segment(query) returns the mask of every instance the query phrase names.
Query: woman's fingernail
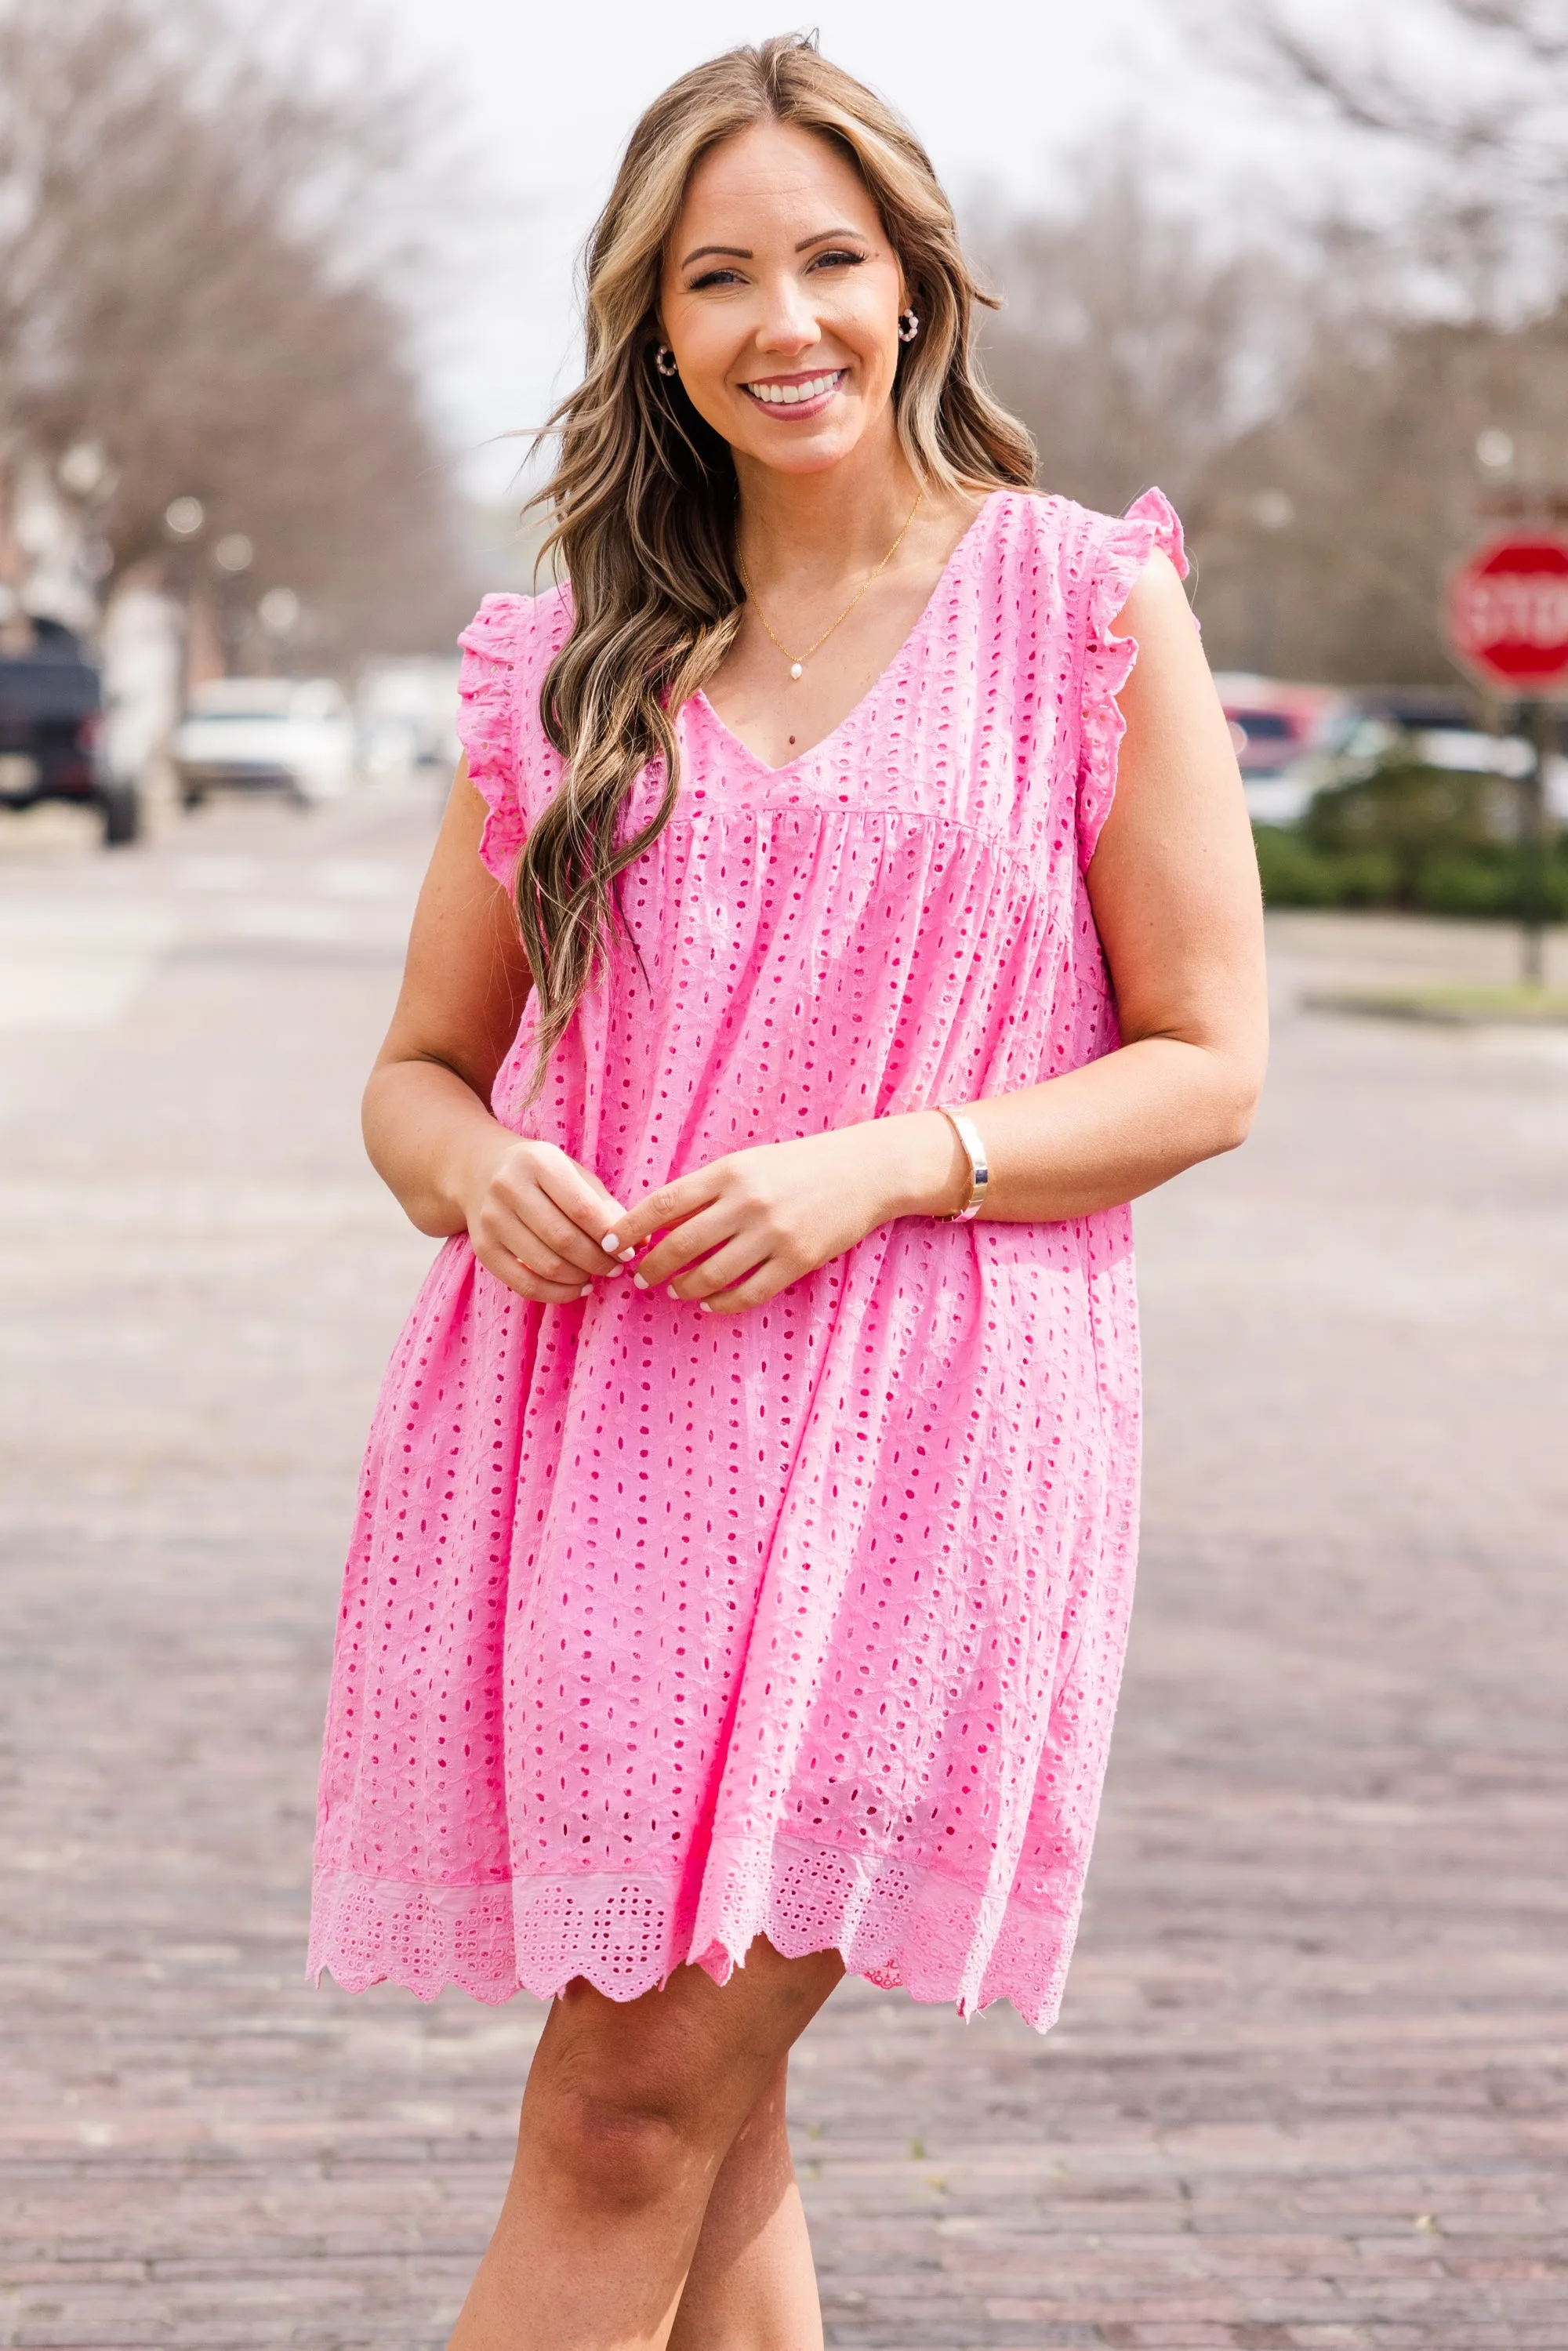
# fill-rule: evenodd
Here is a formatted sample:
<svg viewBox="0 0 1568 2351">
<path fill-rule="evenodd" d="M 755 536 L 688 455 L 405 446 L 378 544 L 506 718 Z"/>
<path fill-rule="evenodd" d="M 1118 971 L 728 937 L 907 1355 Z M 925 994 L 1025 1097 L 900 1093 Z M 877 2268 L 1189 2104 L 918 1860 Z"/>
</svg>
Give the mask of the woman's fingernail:
<svg viewBox="0 0 1568 2351">
<path fill-rule="evenodd" d="M 612 1279 L 620 1277 L 625 1269 L 618 1263 L 607 1270 L 607 1278 Z"/>
<path fill-rule="evenodd" d="M 602 1237 L 601 1246 L 605 1252 L 614 1254 L 620 1250 L 620 1238 L 617 1232 L 612 1231 Z"/>
<path fill-rule="evenodd" d="M 641 1290 L 646 1290 L 649 1285 L 643 1276 L 639 1273 L 632 1276 L 634 1285 Z"/>
<path fill-rule="evenodd" d="M 625 1262 L 635 1256 L 635 1246 L 629 1246 L 619 1252 L 622 1261 Z"/>
<path fill-rule="evenodd" d="M 706 1312 L 710 1312 L 713 1311 L 709 1301 L 704 1301 L 699 1302 L 699 1311 Z"/>
<path fill-rule="evenodd" d="M 592 1285 L 591 1281 L 584 1284 L 578 1293 L 580 1299 L 586 1298 L 591 1294 Z"/>
</svg>

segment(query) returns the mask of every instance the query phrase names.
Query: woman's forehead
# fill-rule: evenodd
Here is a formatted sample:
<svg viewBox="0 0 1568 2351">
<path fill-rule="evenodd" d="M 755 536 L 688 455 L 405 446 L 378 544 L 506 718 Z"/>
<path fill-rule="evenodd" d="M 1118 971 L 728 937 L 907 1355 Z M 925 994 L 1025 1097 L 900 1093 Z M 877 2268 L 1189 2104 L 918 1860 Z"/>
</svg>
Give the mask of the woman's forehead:
<svg viewBox="0 0 1568 2351">
<path fill-rule="evenodd" d="M 700 231 L 718 219 L 794 222 L 811 214 L 810 235 L 841 225 L 872 234 L 879 225 L 875 207 L 857 170 L 831 140 L 793 125 L 765 120 L 723 141 L 701 158 L 688 180 L 674 238 L 678 257 L 684 251 L 688 229 Z"/>
</svg>

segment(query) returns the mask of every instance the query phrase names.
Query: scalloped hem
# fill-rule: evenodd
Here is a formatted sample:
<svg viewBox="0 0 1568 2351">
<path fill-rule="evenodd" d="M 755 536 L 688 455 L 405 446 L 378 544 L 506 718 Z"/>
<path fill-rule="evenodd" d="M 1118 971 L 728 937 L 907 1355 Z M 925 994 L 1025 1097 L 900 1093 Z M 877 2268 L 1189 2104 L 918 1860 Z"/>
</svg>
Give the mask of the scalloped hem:
<svg viewBox="0 0 1568 2351">
<path fill-rule="evenodd" d="M 674 1880 L 604 1876 L 444 1886 L 331 1870 L 317 1872 L 306 1974 L 318 1982 L 325 1970 L 349 1993 L 391 1981 L 430 2001 L 449 1985 L 491 2005 L 526 1992 L 547 2001 L 580 1978 L 614 2001 L 629 2001 L 662 1986 L 679 1965 L 695 1963 L 722 1986 L 760 1933 L 787 1958 L 837 1949 L 849 1973 L 928 2004 L 952 2003 L 965 2018 L 1004 1998 L 1040 2032 L 1056 2022 L 1077 1925 L 1077 1888 L 1066 1889 L 1061 1909 L 1033 1909 L 1010 1897 L 977 1892 L 930 1870 L 778 1838 L 768 1855 L 746 1848 L 714 1848 L 695 1907 Z"/>
</svg>

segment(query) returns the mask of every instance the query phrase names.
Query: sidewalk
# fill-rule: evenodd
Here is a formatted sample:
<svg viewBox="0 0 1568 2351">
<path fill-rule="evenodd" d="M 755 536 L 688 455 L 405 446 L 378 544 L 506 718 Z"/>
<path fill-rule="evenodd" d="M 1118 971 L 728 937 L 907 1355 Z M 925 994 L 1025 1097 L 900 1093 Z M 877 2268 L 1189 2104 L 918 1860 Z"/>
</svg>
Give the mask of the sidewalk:
<svg viewBox="0 0 1568 2351">
<path fill-rule="evenodd" d="M 857 1983 L 838 1993 L 798 2054 L 793 2115 L 833 2345 L 895 2351 L 1568 2351 L 1562 1650 L 1568 1483 L 1562 1407 L 1568 1319 L 1568 1038 L 1428 1030 L 1300 1013 L 1296 995 L 1354 963 L 1442 955 L 1435 934 L 1292 915 L 1278 926 L 1278 1056 L 1265 1117 L 1245 1154 L 1183 1179 L 1138 1212 L 1150 1399 L 1143 1588 L 1091 1901 L 1061 2026 L 1041 2041 L 1000 2008 L 970 2023 Z M 340 1994 L 302 1983 L 306 1881 L 324 1680 L 359 1451 L 383 1359 L 428 1256 L 361 1162 L 356 1096 L 395 990 L 401 932 L 432 830 L 428 808 L 393 792 L 305 820 L 286 810 L 210 810 L 150 851 L 111 860 L 53 836 L 0 856 L 0 1290 L 4 1300 L 4 1761 L 0 2344 L 78 2351 L 438 2351 L 498 2204 L 538 2006 Z"/>
</svg>

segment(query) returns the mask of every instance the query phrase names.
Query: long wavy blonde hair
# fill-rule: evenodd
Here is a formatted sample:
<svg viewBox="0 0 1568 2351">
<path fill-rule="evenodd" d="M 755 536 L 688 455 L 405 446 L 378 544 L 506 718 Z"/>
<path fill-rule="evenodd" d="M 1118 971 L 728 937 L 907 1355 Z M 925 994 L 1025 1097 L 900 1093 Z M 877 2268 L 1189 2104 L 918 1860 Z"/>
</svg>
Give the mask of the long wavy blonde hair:
<svg viewBox="0 0 1568 2351">
<path fill-rule="evenodd" d="M 559 439 L 554 474 L 534 501 L 551 519 L 540 557 L 567 572 L 574 607 L 571 632 L 543 682 L 539 714 L 548 737 L 566 762 L 563 782 L 530 831 L 517 872 L 517 919 L 537 995 L 535 1098 L 549 1059 L 618 929 L 628 937 L 619 879 L 670 820 L 679 783 L 674 717 L 722 662 L 739 629 L 744 592 L 736 559 L 737 481 L 730 448 L 698 415 L 679 382 L 653 368 L 663 260 L 695 165 L 715 145 L 766 120 L 796 126 L 827 138 L 856 166 L 885 225 L 922 329 L 902 352 L 893 399 L 901 449 L 923 486 L 980 491 L 1033 484 L 1035 454 L 1029 434 L 988 394 L 973 350 L 977 306 L 998 307 L 968 271 L 950 206 L 922 146 L 885 103 L 798 36 L 729 51 L 685 74 L 638 121 L 588 249 L 585 377 L 542 428 Z M 658 811 L 632 839 L 618 839 L 620 813 L 643 767 L 662 759 L 664 786 Z"/>
</svg>

